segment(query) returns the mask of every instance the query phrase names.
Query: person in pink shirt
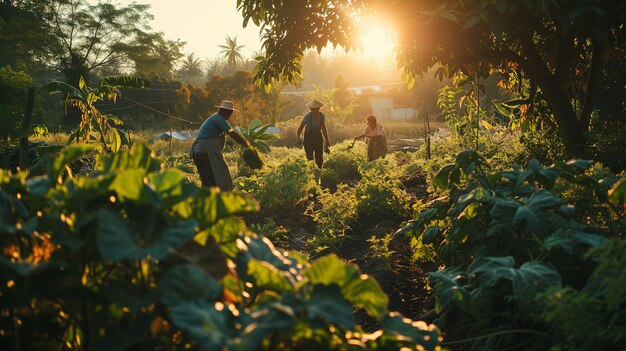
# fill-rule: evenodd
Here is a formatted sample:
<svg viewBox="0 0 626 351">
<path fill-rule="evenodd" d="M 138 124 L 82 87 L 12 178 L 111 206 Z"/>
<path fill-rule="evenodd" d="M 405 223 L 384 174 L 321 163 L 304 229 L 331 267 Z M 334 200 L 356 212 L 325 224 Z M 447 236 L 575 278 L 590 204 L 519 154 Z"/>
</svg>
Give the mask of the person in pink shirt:
<svg viewBox="0 0 626 351">
<path fill-rule="evenodd" d="M 381 124 L 377 123 L 376 117 L 372 115 L 367 117 L 367 124 L 365 129 L 363 133 L 358 136 L 354 138 L 355 141 L 361 138 L 365 137 L 368 148 L 368 160 L 372 161 L 379 158 L 384 158 L 387 153 L 387 146 L 386 135 L 384 129 Z"/>
</svg>

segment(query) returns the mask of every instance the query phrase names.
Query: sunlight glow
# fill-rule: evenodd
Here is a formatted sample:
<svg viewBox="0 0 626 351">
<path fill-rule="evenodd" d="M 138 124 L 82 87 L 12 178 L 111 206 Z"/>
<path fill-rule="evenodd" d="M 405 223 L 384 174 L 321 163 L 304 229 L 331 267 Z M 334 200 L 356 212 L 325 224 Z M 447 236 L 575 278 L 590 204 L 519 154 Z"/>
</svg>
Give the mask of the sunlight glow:
<svg viewBox="0 0 626 351">
<path fill-rule="evenodd" d="M 380 26 L 375 23 L 362 31 L 361 41 L 363 46 L 363 53 L 366 55 L 378 58 L 386 57 L 393 54 L 395 46 L 395 41 L 391 34 Z"/>
</svg>

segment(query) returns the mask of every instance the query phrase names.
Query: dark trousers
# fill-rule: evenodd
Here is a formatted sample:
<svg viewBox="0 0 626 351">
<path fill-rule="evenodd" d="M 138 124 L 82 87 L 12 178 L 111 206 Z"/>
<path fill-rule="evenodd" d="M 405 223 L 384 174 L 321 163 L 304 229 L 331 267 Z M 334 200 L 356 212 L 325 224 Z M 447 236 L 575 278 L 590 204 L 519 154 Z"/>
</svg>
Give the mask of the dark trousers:
<svg viewBox="0 0 626 351">
<path fill-rule="evenodd" d="M 321 133 L 312 132 L 305 135 L 303 142 L 304 147 L 307 160 L 311 160 L 315 159 L 315 162 L 318 168 L 322 168 L 323 162 L 323 139 Z"/>
<path fill-rule="evenodd" d="M 208 187 L 217 186 L 210 163 L 209 156 L 205 153 L 193 154 L 192 157 L 198 171 L 201 182 L 203 187 Z"/>
</svg>

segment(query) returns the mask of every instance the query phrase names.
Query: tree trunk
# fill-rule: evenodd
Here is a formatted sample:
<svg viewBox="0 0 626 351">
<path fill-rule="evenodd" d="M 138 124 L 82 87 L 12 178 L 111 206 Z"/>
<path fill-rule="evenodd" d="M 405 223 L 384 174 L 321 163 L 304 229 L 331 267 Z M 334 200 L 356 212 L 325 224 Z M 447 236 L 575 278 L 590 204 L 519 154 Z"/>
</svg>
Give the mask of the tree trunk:
<svg viewBox="0 0 626 351">
<path fill-rule="evenodd" d="M 542 92 L 556 122 L 558 131 L 564 143 L 568 157 L 578 157 L 582 156 L 586 144 L 584 129 L 579 122 L 567 92 L 567 76 L 565 75 L 562 82 L 558 77 L 551 73 L 547 66 L 537 51 L 530 35 L 526 36 L 522 35 L 520 39 L 523 49 L 527 56 L 527 68 L 531 79 L 535 81 Z"/>
<path fill-rule="evenodd" d="M 31 86 L 27 93 L 27 98 L 26 102 L 23 122 L 21 128 L 21 134 L 19 145 L 19 165 L 20 169 L 24 170 L 28 169 L 28 130 L 30 127 L 33 109 L 35 88 Z"/>
</svg>

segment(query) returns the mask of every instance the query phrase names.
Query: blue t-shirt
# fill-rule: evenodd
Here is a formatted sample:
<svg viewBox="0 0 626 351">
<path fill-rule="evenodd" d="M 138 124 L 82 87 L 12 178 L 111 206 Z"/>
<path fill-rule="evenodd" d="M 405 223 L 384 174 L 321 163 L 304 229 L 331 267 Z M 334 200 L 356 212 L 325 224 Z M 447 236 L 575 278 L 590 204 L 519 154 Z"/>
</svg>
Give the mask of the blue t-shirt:
<svg viewBox="0 0 626 351">
<path fill-rule="evenodd" d="M 325 121 L 325 117 L 323 113 L 319 112 L 318 116 L 320 116 L 316 119 L 312 119 L 312 115 L 309 111 L 304 117 L 301 123 L 309 127 L 316 129 L 320 128 L 320 125 Z"/>
<path fill-rule="evenodd" d="M 197 139 L 211 139 L 216 137 L 220 135 L 221 133 L 226 132 L 231 129 L 231 127 L 226 120 L 219 114 L 215 113 L 205 120 L 201 126 L 198 133 Z"/>
</svg>

